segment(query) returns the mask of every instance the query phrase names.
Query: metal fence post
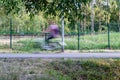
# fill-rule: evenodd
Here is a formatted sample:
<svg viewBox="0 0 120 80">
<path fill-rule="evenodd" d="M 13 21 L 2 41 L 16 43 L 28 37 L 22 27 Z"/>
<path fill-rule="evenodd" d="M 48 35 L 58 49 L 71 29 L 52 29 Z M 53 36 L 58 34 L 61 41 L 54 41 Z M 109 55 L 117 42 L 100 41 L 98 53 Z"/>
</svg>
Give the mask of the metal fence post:
<svg viewBox="0 0 120 80">
<path fill-rule="evenodd" d="M 10 18 L 10 47 L 12 50 L 12 18 Z"/>
<path fill-rule="evenodd" d="M 80 40 L 79 41 L 80 36 L 80 26 L 78 24 L 79 19 L 78 19 L 77 15 L 78 17 L 78 13 L 79 7 L 78 6 L 78 2 L 75 1 L 77 0 L 74 0 L 74 2 L 76 9 L 76 20 L 77 24 L 76 22 L 78 29 L 78 51 L 80 48 L 79 42 Z"/>
<path fill-rule="evenodd" d="M 108 47 L 110 50 L 110 28 L 107 20 L 108 33 Z M 108 9 L 109 5 L 108 4 L 109 0 L 107 0 L 107 11 L 110 11 Z"/>
<path fill-rule="evenodd" d="M 64 52 L 64 15 L 62 15 L 62 52 Z"/>
<path fill-rule="evenodd" d="M 110 28 L 108 23 L 107 21 L 108 33 L 108 47 L 110 50 Z"/>
<path fill-rule="evenodd" d="M 63 8 L 61 12 L 62 14 L 61 19 L 62 31 L 62 52 L 64 52 L 64 43 L 65 45 L 64 40 L 64 7 L 63 9 L 65 2 L 65 0 L 63 0 L 62 7 Z"/>
<path fill-rule="evenodd" d="M 78 25 L 78 50 L 80 50 L 80 25 L 78 23 L 77 27 Z"/>
</svg>

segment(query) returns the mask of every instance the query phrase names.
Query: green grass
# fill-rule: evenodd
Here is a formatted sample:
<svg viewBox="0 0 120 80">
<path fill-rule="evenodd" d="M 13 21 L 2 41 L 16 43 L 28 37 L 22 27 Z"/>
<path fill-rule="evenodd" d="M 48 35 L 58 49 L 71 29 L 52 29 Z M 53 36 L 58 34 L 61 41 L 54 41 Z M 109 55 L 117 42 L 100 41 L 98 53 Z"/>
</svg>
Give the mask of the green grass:
<svg viewBox="0 0 120 80">
<path fill-rule="evenodd" d="M 98 49 L 107 49 L 108 47 L 108 35 L 106 34 L 99 34 L 97 35 L 90 35 L 80 36 L 80 42 L 79 46 L 80 44 L 80 49 L 83 50 Z M 120 49 L 120 33 L 111 33 L 110 36 L 110 48 L 113 49 Z M 77 37 L 75 35 L 74 37 L 66 38 L 65 41 L 67 44 L 66 49 L 73 49 L 71 50 L 77 49 L 78 41 Z"/>
<path fill-rule="evenodd" d="M 81 35 L 80 37 L 80 41 L 79 46 L 80 44 L 80 50 L 95 50 L 108 49 L 108 35 L 106 34 L 97 34 L 95 35 L 83 35 L 85 36 Z M 35 39 L 27 39 L 25 40 L 21 40 L 16 43 L 13 43 L 13 50 L 15 50 L 19 52 L 20 51 L 31 52 L 35 52 L 42 51 L 41 46 L 40 47 L 41 43 L 43 44 L 42 40 L 38 40 L 41 42 L 35 43 L 33 40 Z M 76 36 L 67 36 L 69 37 L 65 37 L 65 42 L 67 45 L 65 47 L 66 50 L 77 50 L 78 48 L 78 37 Z M 120 48 L 120 33 L 110 33 L 110 48 L 113 50 L 119 50 Z M 1 49 L 6 48 L 4 44 L 3 46 L 0 46 Z M 61 41 L 60 37 L 58 40 Z"/>
</svg>

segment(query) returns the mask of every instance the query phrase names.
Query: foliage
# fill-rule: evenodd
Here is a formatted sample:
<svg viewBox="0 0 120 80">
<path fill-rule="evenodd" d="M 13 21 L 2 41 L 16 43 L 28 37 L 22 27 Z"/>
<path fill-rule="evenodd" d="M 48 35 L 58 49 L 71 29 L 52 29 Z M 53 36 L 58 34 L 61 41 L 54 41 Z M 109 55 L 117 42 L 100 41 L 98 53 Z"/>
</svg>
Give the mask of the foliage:
<svg viewBox="0 0 120 80">
<path fill-rule="evenodd" d="M 38 30 L 42 30 L 42 29 L 47 27 L 47 22 L 45 22 L 49 19 L 53 19 L 54 20 L 61 26 L 60 18 L 64 11 L 65 29 L 65 33 L 76 32 L 76 34 L 79 26 L 81 32 L 91 31 L 91 10 L 92 10 L 90 5 L 91 1 L 92 0 L 55 0 L 51 1 L 47 0 L 36 0 L 38 1 L 30 0 L 11 0 L 13 1 L 7 0 L 1 0 L 0 3 L 1 8 L 0 9 L 0 15 L 3 15 L 1 16 L 0 17 L 0 34 L 8 35 L 9 33 L 9 27 L 10 23 L 9 22 L 9 18 L 11 17 L 13 21 L 13 34 L 18 34 L 16 35 L 22 34 L 26 34 L 37 35 L 40 31 Z M 95 6 L 94 5 L 95 23 L 95 32 L 102 32 L 103 26 L 106 28 L 108 27 L 104 24 L 107 22 L 113 22 L 117 24 L 118 20 L 119 12 L 119 3 L 117 3 L 117 0 L 110 0 L 108 8 L 105 4 L 105 0 L 97 0 Z M 118 22 L 117 29 L 113 31 L 119 31 L 120 27 Z M 79 23 L 80 25 L 78 26 L 75 24 Z M 114 29 L 116 28 L 112 28 L 110 29 Z"/>
<path fill-rule="evenodd" d="M 1 8 L 3 8 L 5 13 L 5 14 L 9 15 L 7 14 L 14 14 L 18 13 L 21 9 L 23 5 L 22 1 L 20 0 L 11 0 L 13 1 L 9 0 L 1 0 L 0 3 Z"/>
<path fill-rule="evenodd" d="M 42 17 L 43 13 L 42 12 L 38 14 L 40 15 L 35 15 L 33 19 L 31 21 L 29 15 L 30 14 L 25 14 L 24 12 L 20 15 L 14 14 L 14 16 L 12 18 L 12 34 L 15 35 L 36 35 L 41 34 L 39 33 L 43 30 L 41 29 L 46 27 L 46 20 Z M 10 22 L 8 17 L 4 15 L 5 16 L 1 16 L 0 19 L 0 35 L 9 35 L 10 31 L 9 27 L 10 23 Z"/>
</svg>

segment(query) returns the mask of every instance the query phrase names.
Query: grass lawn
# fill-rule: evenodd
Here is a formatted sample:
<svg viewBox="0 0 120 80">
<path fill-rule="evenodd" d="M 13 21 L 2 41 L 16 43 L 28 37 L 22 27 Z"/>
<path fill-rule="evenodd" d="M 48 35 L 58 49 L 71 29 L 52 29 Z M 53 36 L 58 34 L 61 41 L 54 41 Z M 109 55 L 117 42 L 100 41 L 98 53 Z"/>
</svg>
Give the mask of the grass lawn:
<svg viewBox="0 0 120 80">
<path fill-rule="evenodd" d="M 79 46 L 80 44 L 80 50 L 90 50 L 93 49 L 91 50 L 103 49 L 107 49 L 108 47 L 108 35 L 106 34 L 97 34 L 95 35 L 90 35 L 80 36 L 80 41 Z M 120 49 L 120 33 L 110 33 L 110 48 L 114 50 L 116 50 Z M 73 50 L 77 49 L 78 45 L 78 39 L 75 35 L 74 37 L 68 38 L 65 39 L 65 42 L 69 45 L 65 47 L 67 48 L 65 49 L 73 49 Z"/>
<path fill-rule="evenodd" d="M 96 51 L 101 51 L 101 50 L 103 51 L 107 49 L 108 51 L 108 35 L 106 34 L 97 34 L 95 35 L 82 35 L 81 34 L 79 43 L 80 47 L 80 50 L 83 51 L 88 51 L 86 50 L 91 51 L 89 50 Z M 43 39 L 40 38 L 39 41 L 41 42 L 38 44 L 34 43 L 34 41 L 32 41 L 36 38 L 28 38 L 24 39 L 21 39 L 16 42 L 13 42 L 13 50 L 11 51 L 16 52 L 34 52 L 45 51 L 41 49 L 40 45 L 43 44 Z M 78 49 L 78 40 L 77 36 L 65 36 L 65 42 L 67 45 L 65 46 L 65 50 L 67 51 L 74 50 L 74 51 Z M 120 33 L 110 33 L 110 49 L 111 51 L 118 50 L 120 49 Z M 2 50 L 7 50 L 5 49 L 9 50 L 9 45 L 1 45 L 0 48 Z M 62 41 L 60 40 L 62 39 L 58 38 L 59 41 Z"/>
</svg>

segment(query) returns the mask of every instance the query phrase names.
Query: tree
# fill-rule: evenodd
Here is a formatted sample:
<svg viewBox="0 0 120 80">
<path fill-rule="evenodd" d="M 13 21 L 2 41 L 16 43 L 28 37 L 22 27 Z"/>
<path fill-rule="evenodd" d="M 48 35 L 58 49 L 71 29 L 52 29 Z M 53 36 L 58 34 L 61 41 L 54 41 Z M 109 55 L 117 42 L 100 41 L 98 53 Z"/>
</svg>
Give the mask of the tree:
<svg viewBox="0 0 120 80">
<path fill-rule="evenodd" d="M 102 4 L 103 2 L 103 0 L 97 0 L 95 6 L 95 11 L 94 9 L 95 13 L 95 21 L 98 22 L 98 29 L 101 33 L 102 29 L 102 23 L 106 22 L 106 14 L 105 16 L 106 10 L 104 8 L 104 4 Z"/>
<path fill-rule="evenodd" d="M 1 8 L 4 8 L 5 12 L 6 15 L 7 13 L 7 15 L 11 13 L 13 14 L 18 13 L 21 9 L 23 5 L 22 1 L 20 0 L 1 0 L 0 3 Z"/>
<path fill-rule="evenodd" d="M 118 22 L 117 20 L 118 24 L 119 31 L 120 33 L 120 0 L 116 0 L 117 4 L 117 10 L 118 18 Z"/>
<path fill-rule="evenodd" d="M 117 15 L 115 16 L 116 15 L 112 16 L 116 18 L 114 18 L 115 20 L 118 24 L 118 29 L 120 33 L 120 0 L 116 0 L 117 7 L 113 14 L 115 14 Z M 116 14 L 116 13 L 117 13 L 118 14 Z"/>
<path fill-rule="evenodd" d="M 77 12 L 76 9 L 75 0 L 54 0 L 51 2 L 50 2 L 51 0 L 11 0 L 13 1 L 9 0 L 1 0 L 1 4 L 3 8 L 4 7 L 6 11 L 4 11 L 8 14 L 12 12 L 14 15 L 14 13 L 18 13 L 21 9 L 21 8 L 24 4 L 26 8 L 26 12 L 30 12 L 30 16 L 32 16 L 36 14 L 40 11 L 44 11 L 47 16 L 47 14 L 51 14 L 55 16 L 57 16 L 55 15 L 60 16 L 63 10 L 64 14 L 65 12 L 65 17 L 67 18 L 71 17 L 69 16 L 71 12 Z M 82 3 L 86 3 L 92 0 L 76 0 L 77 5 L 80 10 L 81 4 Z"/>
</svg>

